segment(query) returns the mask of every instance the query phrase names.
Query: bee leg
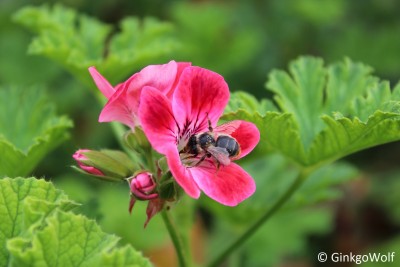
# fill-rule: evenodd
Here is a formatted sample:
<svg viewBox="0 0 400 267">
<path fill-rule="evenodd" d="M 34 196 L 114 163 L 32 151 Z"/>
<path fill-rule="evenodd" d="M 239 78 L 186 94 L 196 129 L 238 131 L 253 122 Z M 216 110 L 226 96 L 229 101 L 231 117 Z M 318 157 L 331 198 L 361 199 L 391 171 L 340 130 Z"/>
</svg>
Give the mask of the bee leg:
<svg viewBox="0 0 400 267">
<path fill-rule="evenodd" d="M 221 165 L 219 161 L 217 161 L 216 171 L 216 175 L 217 174 L 219 170 Z"/>
<path fill-rule="evenodd" d="M 207 154 L 204 154 L 195 165 L 194 165 L 190 167 L 195 167 L 199 165 L 200 163 L 204 161 L 207 156 Z"/>
<path fill-rule="evenodd" d="M 207 114 L 208 126 L 209 132 L 213 132 L 213 128 L 212 127 L 211 122 L 208 116 L 208 112 L 205 114 Z"/>
</svg>

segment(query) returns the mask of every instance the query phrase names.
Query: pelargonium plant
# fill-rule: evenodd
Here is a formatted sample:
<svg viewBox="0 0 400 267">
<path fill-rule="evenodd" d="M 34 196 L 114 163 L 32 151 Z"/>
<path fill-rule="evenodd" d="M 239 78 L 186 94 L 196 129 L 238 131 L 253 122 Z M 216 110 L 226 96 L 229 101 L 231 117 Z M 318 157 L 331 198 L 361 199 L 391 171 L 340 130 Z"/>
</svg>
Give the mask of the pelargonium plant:
<svg viewBox="0 0 400 267">
<path fill-rule="evenodd" d="M 146 160 L 136 164 L 140 169 L 133 170 L 124 177 L 129 182 L 131 198 L 129 209 L 131 211 L 136 200 L 149 201 L 145 226 L 153 216 L 171 203 L 179 200 L 181 188 L 190 197 L 197 199 L 202 191 L 209 197 L 224 205 L 235 206 L 253 194 L 256 188 L 253 178 L 234 161 L 244 157 L 252 151 L 260 140 L 260 133 L 254 124 L 246 121 L 234 120 L 218 125 L 219 120 L 229 100 L 229 89 L 223 77 L 216 73 L 206 69 L 194 66 L 189 63 L 171 61 L 166 65 L 150 65 L 114 87 L 93 67 L 88 68 L 98 88 L 108 100 L 99 117 L 99 122 L 121 122 L 130 128 L 126 135 L 128 140 L 133 139 L 133 149 L 141 153 Z M 105 176 L 102 171 L 110 161 L 104 160 L 104 155 L 100 158 L 98 153 L 80 149 L 73 156 L 82 170 L 94 176 Z M 125 163 L 117 162 L 122 170 Z M 115 175 L 110 180 L 123 178 Z M 163 162 L 167 163 L 163 169 Z"/>
<path fill-rule="evenodd" d="M 262 254 L 262 265 L 274 265 L 288 244 L 297 244 L 309 229 L 328 224 L 328 214 L 315 217 L 317 211 L 297 211 L 303 207 L 336 199 L 340 194 L 337 185 L 355 177 L 358 172 L 352 167 L 337 161 L 350 154 L 383 144 L 400 140 L 400 83 L 394 86 L 372 75 L 372 67 L 348 59 L 325 65 L 322 59 L 303 55 L 290 63 L 287 70 L 272 70 L 265 85 L 272 99 L 258 99 L 246 92 L 230 93 L 227 84 L 219 74 L 184 62 L 171 61 L 166 64 L 149 66 L 118 84 L 132 69 L 176 55 L 182 43 L 172 24 L 148 18 L 142 20 L 132 17 L 122 19 L 118 29 L 69 8 L 45 5 L 41 7 L 25 7 L 13 16 L 15 21 L 34 32 L 35 36 L 28 53 L 44 56 L 64 67 L 81 83 L 97 89 L 93 90 L 104 106 L 98 121 L 109 123 L 123 151 L 79 149 L 73 156 L 80 172 L 106 181 L 119 182 L 126 187 L 125 203 L 120 201 L 119 188 L 105 186 L 95 195 L 104 218 L 104 227 L 111 219 L 113 226 L 110 230 L 145 250 L 145 245 L 134 239 L 143 237 L 154 244 L 160 240 L 150 237 L 149 229 L 140 234 L 126 236 L 124 230 L 135 228 L 122 219 L 111 216 L 108 203 L 114 213 L 120 215 L 119 207 L 125 205 L 127 214 L 139 212 L 140 204 L 147 204 L 145 226 L 157 228 L 155 217 L 161 216 L 176 249 L 179 267 L 191 266 L 189 234 L 198 204 L 215 219 L 209 233 L 211 241 L 225 244 L 200 260 L 210 267 L 229 265 L 228 257 L 242 245 L 242 250 L 231 259 L 252 266 Z M 68 138 L 73 122 L 64 116 L 57 116 L 45 97 L 46 90 L 2 85 L 0 89 L 0 152 L 0 213 L 2 217 L 0 241 L 0 266 L 7 266 L 98 266 L 151 266 L 150 262 L 131 246 L 117 247 L 118 237 L 103 233 L 96 222 L 70 211 L 78 205 L 52 184 L 41 179 L 18 177 L 30 175 L 43 157 Z M 252 174 L 258 184 L 256 194 L 254 179 L 236 163 L 245 156 L 242 166 Z M 88 203 L 94 189 L 79 191 Z M 94 205 L 87 205 L 88 216 L 98 211 Z M 257 152 L 247 158 L 259 141 Z M 224 238 L 230 233 L 231 243 Z M 240 46 L 230 45 L 237 52 Z M 263 227 L 268 220 L 271 228 Z"/>
</svg>

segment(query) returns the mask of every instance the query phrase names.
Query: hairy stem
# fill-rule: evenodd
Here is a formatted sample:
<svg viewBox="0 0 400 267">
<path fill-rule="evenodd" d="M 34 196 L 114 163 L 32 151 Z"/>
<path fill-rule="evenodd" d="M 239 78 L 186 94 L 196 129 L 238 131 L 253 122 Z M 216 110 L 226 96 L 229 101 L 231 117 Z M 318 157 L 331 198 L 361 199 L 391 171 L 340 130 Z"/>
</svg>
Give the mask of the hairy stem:
<svg viewBox="0 0 400 267">
<path fill-rule="evenodd" d="M 177 254 L 179 265 L 181 267 L 185 267 L 189 266 L 186 258 L 186 254 L 184 253 L 184 249 L 182 245 L 182 241 L 179 236 L 176 228 L 173 223 L 170 215 L 168 211 L 164 209 L 161 213 L 164 223 L 169 233 L 171 239 L 175 248 Z"/>
<path fill-rule="evenodd" d="M 291 197 L 296 190 L 300 187 L 303 182 L 308 176 L 310 172 L 305 170 L 300 172 L 296 178 L 279 199 L 253 224 L 241 235 L 218 255 L 217 257 L 208 264 L 208 267 L 217 267 L 233 252 L 245 243 L 261 226 L 267 222 L 269 218 L 279 210 Z"/>
</svg>

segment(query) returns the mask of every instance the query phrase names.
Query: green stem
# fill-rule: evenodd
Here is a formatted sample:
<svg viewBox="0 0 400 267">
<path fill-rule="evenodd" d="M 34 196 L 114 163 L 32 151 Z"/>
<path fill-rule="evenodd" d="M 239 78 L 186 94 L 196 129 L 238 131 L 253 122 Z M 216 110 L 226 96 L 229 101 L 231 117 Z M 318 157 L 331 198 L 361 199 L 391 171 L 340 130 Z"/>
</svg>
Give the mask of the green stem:
<svg viewBox="0 0 400 267">
<path fill-rule="evenodd" d="M 261 226 L 267 222 L 269 218 L 283 206 L 291 197 L 296 190 L 300 187 L 303 182 L 309 175 L 309 171 L 305 170 L 301 171 L 293 182 L 279 199 L 252 225 L 241 235 L 213 260 L 208 264 L 208 267 L 216 267 L 220 265 L 230 254 L 244 244 Z"/>
<path fill-rule="evenodd" d="M 173 223 L 168 211 L 164 209 L 161 213 L 164 223 L 166 226 L 176 251 L 178 259 L 179 265 L 180 267 L 184 267 L 188 266 L 188 262 L 185 256 L 184 250 L 182 246 L 182 243 L 178 235 L 178 233 Z"/>
</svg>

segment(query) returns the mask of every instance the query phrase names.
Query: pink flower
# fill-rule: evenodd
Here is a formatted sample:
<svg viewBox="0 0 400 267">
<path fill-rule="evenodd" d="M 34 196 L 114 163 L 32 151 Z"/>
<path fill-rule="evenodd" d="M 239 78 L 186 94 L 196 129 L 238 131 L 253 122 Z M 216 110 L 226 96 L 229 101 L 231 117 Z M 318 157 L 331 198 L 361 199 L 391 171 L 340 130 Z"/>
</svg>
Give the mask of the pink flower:
<svg viewBox="0 0 400 267">
<path fill-rule="evenodd" d="M 154 192 L 157 186 L 155 182 L 151 173 L 147 172 L 142 172 L 132 177 L 128 178 L 128 181 L 130 185 L 131 197 L 129 208 L 129 212 L 131 212 L 137 199 L 142 200 L 149 200 L 146 212 L 147 216 L 147 219 L 144 225 L 146 227 L 151 218 L 160 211 L 161 211 L 164 205 L 164 201 L 159 199 L 158 193 Z"/>
<path fill-rule="evenodd" d="M 234 206 L 253 194 L 255 190 L 255 183 L 251 176 L 238 165 L 229 161 L 241 158 L 251 152 L 260 139 L 259 132 L 254 124 L 238 120 L 217 126 L 218 121 L 229 99 L 229 89 L 223 77 L 211 71 L 197 67 L 185 67 L 171 99 L 158 89 L 151 86 L 146 86 L 141 95 L 139 111 L 139 118 L 144 131 L 154 149 L 160 153 L 166 155 L 169 167 L 175 179 L 188 195 L 194 198 L 198 198 L 201 190 L 211 198 L 225 205 Z M 210 135 L 216 140 L 219 136 L 226 135 L 236 140 L 240 148 L 240 154 L 229 157 L 228 161 L 221 162 L 215 157 L 202 153 L 196 156 L 187 153 L 188 140 L 192 137 L 209 131 L 209 121 L 213 129 Z"/>
<path fill-rule="evenodd" d="M 85 149 L 79 149 L 81 150 L 77 150 L 73 155 L 73 159 L 74 158 L 81 169 L 87 173 L 92 175 L 99 176 L 104 176 L 104 174 L 98 169 L 92 166 L 87 165 L 85 162 L 85 161 L 89 160 L 84 154 L 85 152 L 89 152 L 91 150 Z"/>
<path fill-rule="evenodd" d="M 181 74 L 183 70 L 192 64 L 188 63 L 171 61 L 167 64 L 161 65 L 151 65 L 134 74 L 126 81 L 119 84 L 114 88 L 94 67 L 90 67 L 89 71 L 94 81 L 99 89 L 108 100 L 99 117 L 99 122 L 103 122 L 118 121 L 125 124 L 133 129 L 140 124 L 138 113 L 140 95 L 144 87 L 149 86 L 158 90 L 169 98 L 172 96 Z"/>
</svg>

